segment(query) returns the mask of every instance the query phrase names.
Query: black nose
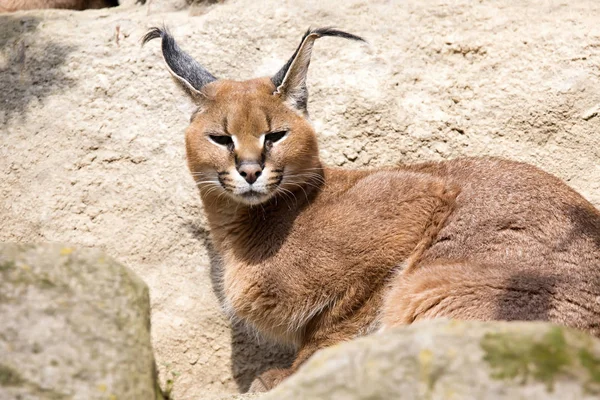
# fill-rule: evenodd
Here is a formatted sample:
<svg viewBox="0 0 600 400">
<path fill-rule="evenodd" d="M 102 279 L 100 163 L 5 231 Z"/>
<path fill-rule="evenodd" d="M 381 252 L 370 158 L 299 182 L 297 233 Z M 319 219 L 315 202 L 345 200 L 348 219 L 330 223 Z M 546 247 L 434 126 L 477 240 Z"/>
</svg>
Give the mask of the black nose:
<svg viewBox="0 0 600 400">
<path fill-rule="evenodd" d="M 251 162 L 253 163 L 242 163 L 237 169 L 239 173 L 249 184 L 253 184 L 260 176 L 262 172 L 261 166 L 257 163 Z"/>
</svg>

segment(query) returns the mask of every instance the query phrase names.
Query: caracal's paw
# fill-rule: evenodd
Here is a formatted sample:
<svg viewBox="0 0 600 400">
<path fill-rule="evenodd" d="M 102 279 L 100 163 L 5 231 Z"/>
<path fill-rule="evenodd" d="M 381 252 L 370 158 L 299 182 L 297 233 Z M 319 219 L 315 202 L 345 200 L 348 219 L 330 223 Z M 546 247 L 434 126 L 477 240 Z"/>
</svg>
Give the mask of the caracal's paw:
<svg viewBox="0 0 600 400">
<path fill-rule="evenodd" d="M 272 369 L 263 373 L 253 381 L 248 391 L 250 393 L 256 393 L 269 391 L 290 375 L 292 375 L 290 371 L 286 369 Z"/>
</svg>

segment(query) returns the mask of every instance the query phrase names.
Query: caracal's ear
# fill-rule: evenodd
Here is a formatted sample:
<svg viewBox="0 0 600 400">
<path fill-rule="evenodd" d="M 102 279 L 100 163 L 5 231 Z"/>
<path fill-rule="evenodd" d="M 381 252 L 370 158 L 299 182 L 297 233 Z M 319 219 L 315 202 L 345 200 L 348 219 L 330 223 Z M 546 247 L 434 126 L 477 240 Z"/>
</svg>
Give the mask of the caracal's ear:
<svg viewBox="0 0 600 400">
<path fill-rule="evenodd" d="M 276 73 L 271 79 L 277 90 L 273 93 L 279 96 L 291 106 L 307 115 L 307 107 L 308 93 L 306 85 L 306 78 L 311 56 L 313 46 L 316 39 L 325 36 L 332 36 L 365 42 L 361 37 L 342 31 L 326 27 L 327 28 L 308 29 L 304 35 L 299 46 L 294 53 L 281 70 Z"/>
<path fill-rule="evenodd" d="M 142 46 L 154 38 L 161 38 L 161 44 L 163 57 L 171 74 L 182 87 L 191 95 L 194 100 L 201 100 L 204 96 L 202 89 L 205 85 L 217 79 L 201 65 L 179 47 L 165 26 L 161 29 L 155 27 L 149 30 L 142 40 Z"/>
</svg>

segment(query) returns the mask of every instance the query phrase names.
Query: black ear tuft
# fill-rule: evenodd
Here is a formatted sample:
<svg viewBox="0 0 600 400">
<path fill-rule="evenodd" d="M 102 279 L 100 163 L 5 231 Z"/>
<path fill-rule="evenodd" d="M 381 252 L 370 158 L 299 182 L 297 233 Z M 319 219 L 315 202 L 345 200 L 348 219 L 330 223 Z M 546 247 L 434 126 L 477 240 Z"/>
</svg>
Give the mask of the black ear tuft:
<svg viewBox="0 0 600 400">
<path fill-rule="evenodd" d="M 366 43 L 365 39 L 359 36 L 343 31 L 328 27 L 327 27 L 313 29 L 309 28 L 305 33 L 302 38 L 300 44 L 291 57 L 286 63 L 271 79 L 276 88 L 281 85 L 286 74 L 290 66 L 297 55 L 304 42 L 309 35 L 314 34 L 318 35 L 318 37 L 327 36 L 339 37 L 357 41 L 361 41 Z"/>
<path fill-rule="evenodd" d="M 286 63 L 271 79 L 276 89 L 276 93 L 285 94 L 293 106 L 306 113 L 306 106 L 308 98 L 308 92 L 306 88 L 306 75 L 310 61 L 313 41 L 319 38 L 325 36 L 339 37 L 352 40 L 366 42 L 364 39 L 356 35 L 329 27 L 308 29 L 304 35 L 299 45 L 292 56 Z"/>
<path fill-rule="evenodd" d="M 162 28 L 152 27 L 142 39 L 142 45 L 156 38 L 162 38 L 161 44 L 163 56 L 168 67 L 173 76 L 187 89 L 195 94 L 200 93 L 203 86 L 217 79 L 201 65 L 179 47 L 165 26 Z"/>
<path fill-rule="evenodd" d="M 142 41 L 142 46 L 144 46 L 148 42 L 152 40 L 157 38 L 161 38 L 163 34 L 163 32 L 160 28 L 156 27 L 153 27 L 143 36 Z"/>
</svg>

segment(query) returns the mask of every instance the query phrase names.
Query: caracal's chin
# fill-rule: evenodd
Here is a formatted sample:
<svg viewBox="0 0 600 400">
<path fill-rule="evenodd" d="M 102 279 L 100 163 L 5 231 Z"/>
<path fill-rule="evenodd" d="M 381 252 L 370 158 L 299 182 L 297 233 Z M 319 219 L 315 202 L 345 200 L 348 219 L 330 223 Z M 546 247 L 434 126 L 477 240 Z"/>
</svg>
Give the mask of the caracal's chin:
<svg viewBox="0 0 600 400">
<path fill-rule="evenodd" d="M 249 190 L 242 193 L 236 194 L 230 192 L 230 196 L 236 201 L 243 204 L 250 205 L 259 205 L 268 201 L 273 197 L 274 192 L 266 192 L 251 190 Z"/>
</svg>

